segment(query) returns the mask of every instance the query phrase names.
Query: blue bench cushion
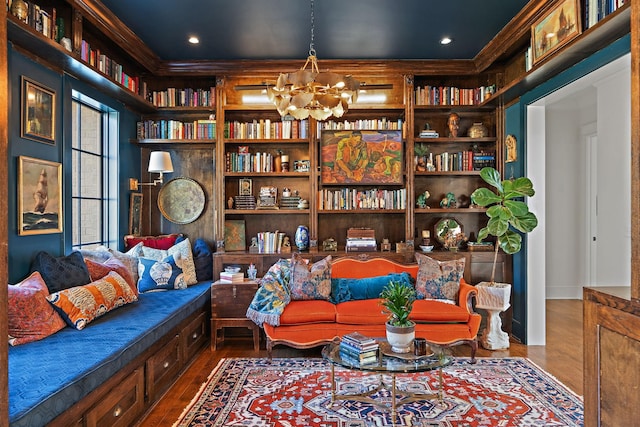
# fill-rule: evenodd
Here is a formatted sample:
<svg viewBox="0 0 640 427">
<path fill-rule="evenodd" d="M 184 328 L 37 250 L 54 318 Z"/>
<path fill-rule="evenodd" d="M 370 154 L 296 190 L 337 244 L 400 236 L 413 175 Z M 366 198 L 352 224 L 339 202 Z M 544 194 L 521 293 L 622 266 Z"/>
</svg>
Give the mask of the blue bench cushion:
<svg viewBox="0 0 640 427">
<path fill-rule="evenodd" d="M 195 284 L 186 289 L 146 293 L 139 296 L 139 301 L 120 308 L 94 321 L 83 330 L 79 331 L 68 327 L 42 340 L 19 346 L 9 348 L 9 419 L 12 426 L 38 426 L 46 424 L 72 406 L 115 374 L 201 307 L 210 301 L 210 281 Z"/>
</svg>

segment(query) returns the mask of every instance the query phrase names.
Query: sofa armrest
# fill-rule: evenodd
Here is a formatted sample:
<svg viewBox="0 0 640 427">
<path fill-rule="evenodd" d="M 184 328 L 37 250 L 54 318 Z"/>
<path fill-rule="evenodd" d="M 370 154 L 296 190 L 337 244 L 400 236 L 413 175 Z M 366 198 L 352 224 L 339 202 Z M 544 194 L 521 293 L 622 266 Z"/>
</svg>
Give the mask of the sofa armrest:
<svg viewBox="0 0 640 427">
<path fill-rule="evenodd" d="M 477 289 L 473 286 L 466 283 L 463 278 L 460 283 L 458 306 L 465 308 L 470 313 L 474 313 L 472 302 L 473 302 L 473 298 L 477 298 Z"/>
</svg>

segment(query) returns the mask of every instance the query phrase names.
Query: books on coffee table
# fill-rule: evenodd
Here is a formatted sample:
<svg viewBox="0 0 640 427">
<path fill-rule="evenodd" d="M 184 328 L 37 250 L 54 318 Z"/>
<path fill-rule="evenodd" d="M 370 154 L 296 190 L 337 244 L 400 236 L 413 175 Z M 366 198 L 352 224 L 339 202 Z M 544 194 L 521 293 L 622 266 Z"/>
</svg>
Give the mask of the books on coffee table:
<svg viewBox="0 0 640 427">
<path fill-rule="evenodd" d="M 374 363 L 377 363 L 379 346 L 378 342 L 374 339 L 357 332 L 344 335 L 339 345 L 340 357 L 345 361 L 362 365 Z"/>
</svg>

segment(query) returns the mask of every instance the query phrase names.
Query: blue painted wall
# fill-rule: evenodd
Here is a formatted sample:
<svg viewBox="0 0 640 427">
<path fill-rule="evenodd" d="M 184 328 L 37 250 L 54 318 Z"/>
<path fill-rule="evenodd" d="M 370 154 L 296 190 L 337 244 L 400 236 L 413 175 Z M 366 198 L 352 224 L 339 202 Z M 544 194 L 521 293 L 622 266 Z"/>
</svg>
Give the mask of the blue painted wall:
<svg viewBox="0 0 640 427">
<path fill-rule="evenodd" d="M 514 134 L 518 142 L 518 161 L 506 165 L 505 174 L 506 178 L 524 176 L 526 173 L 525 169 L 526 161 L 524 155 L 526 148 L 526 110 L 527 106 L 538 100 L 622 56 L 630 52 L 630 35 L 627 35 L 551 79 L 525 94 L 515 103 L 509 106 L 505 111 L 505 135 Z M 513 256 L 513 327 L 512 334 L 526 344 L 527 330 L 527 292 L 526 237 L 525 235 L 523 250 Z M 538 193 L 539 198 L 544 196 Z"/>
<path fill-rule="evenodd" d="M 109 97 L 105 96 L 98 90 L 67 75 L 57 73 L 35 62 L 18 52 L 9 45 L 8 65 L 10 93 L 8 165 L 9 212 L 5 213 L 9 229 L 8 248 L 9 282 L 14 283 L 20 281 L 28 274 L 32 257 L 41 249 L 57 256 L 67 254 L 71 251 L 71 239 L 70 218 L 71 196 L 69 184 L 71 176 L 71 117 L 65 113 L 71 109 L 71 91 L 75 89 L 119 112 L 120 121 L 119 132 L 119 180 L 121 184 L 118 218 L 120 236 L 124 236 L 128 228 L 128 177 L 136 177 L 140 175 L 140 150 L 128 141 L 135 136 L 136 122 L 139 116 L 125 108 L 123 104 Z M 63 173 L 63 214 L 65 218 L 63 233 L 22 236 L 18 236 L 17 180 L 18 156 L 27 156 L 62 163 Z M 20 137 L 21 76 L 27 77 L 56 92 L 55 145 L 46 144 Z"/>
</svg>

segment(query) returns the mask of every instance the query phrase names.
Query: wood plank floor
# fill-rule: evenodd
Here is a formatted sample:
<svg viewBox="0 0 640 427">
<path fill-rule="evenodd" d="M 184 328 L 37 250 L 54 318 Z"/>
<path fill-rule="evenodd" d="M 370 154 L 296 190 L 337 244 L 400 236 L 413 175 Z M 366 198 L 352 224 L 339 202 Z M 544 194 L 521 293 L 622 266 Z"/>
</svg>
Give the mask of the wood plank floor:
<svg viewBox="0 0 640 427">
<path fill-rule="evenodd" d="M 546 322 L 547 326 L 545 346 L 527 346 L 513 342 L 508 350 L 500 351 L 490 351 L 479 348 L 477 357 L 526 357 L 558 379 L 577 394 L 583 395 L 582 300 L 546 300 Z M 250 336 L 228 339 L 214 353 L 208 348 L 200 353 L 198 357 L 139 424 L 144 427 L 159 426 L 170 426 L 175 422 L 206 380 L 209 374 L 221 358 L 232 357 L 267 357 L 266 349 L 254 352 Z M 320 353 L 319 349 L 299 350 L 278 346 L 273 351 L 273 357 L 319 357 Z M 453 354 L 460 356 L 469 356 L 468 346 L 458 346 Z"/>
</svg>

